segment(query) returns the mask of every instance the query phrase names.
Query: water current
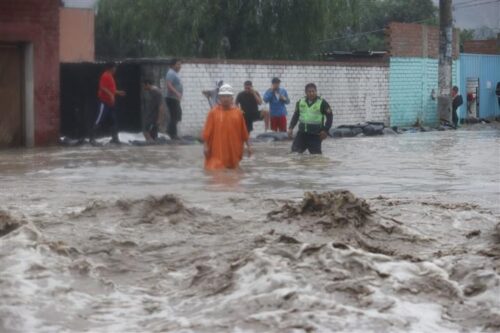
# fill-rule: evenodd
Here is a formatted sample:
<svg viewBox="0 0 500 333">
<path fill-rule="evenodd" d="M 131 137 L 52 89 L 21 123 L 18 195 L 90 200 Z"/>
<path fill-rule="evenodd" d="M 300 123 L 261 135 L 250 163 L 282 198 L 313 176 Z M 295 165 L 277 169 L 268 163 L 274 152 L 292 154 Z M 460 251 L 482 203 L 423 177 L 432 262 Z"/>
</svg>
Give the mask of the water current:
<svg viewBox="0 0 500 333">
<path fill-rule="evenodd" d="M 323 156 L 290 155 L 290 142 L 254 143 L 255 156 L 244 159 L 238 171 L 204 172 L 202 145 L 72 147 L 0 151 L 0 332 L 464 332 L 500 331 L 500 126 L 477 125 L 454 131 L 418 133 L 368 138 L 364 137 L 324 141 Z"/>
</svg>

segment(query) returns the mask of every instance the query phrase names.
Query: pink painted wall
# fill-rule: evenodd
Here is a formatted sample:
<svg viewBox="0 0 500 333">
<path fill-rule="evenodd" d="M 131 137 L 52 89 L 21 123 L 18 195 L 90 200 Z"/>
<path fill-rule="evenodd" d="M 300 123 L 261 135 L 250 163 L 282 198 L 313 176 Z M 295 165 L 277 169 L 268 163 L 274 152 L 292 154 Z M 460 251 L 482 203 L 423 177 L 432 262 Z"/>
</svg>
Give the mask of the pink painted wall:
<svg viewBox="0 0 500 333">
<path fill-rule="evenodd" d="M 60 28 L 60 62 L 67 62 L 94 61 L 95 57 L 94 36 L 94 30 L 95 14 L 93 9 L 65 8 L 60 8 L 59 12 Z"/>
</svg>

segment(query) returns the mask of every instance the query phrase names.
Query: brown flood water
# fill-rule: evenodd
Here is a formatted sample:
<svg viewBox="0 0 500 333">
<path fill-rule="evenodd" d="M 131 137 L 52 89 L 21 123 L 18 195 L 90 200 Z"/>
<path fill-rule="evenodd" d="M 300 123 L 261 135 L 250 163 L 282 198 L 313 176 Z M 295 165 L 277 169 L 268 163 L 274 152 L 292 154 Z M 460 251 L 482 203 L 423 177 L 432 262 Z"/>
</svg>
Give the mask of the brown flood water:
<svg viewBox="0 0 500 333">
<path fill-rule="evenodd" d="M 255 143 L 255 156 L 243 161 L 241 171 L 204 172 L 201 146 L 109 147 L 82 147 L 0 151 L 0 332 L 452 332 L 500 332 L 500 128 L 496 125 L 478 125 L 454 131 L 324 141 L 324 156 L 289 155 L 290 142 Z"/>
</svg>

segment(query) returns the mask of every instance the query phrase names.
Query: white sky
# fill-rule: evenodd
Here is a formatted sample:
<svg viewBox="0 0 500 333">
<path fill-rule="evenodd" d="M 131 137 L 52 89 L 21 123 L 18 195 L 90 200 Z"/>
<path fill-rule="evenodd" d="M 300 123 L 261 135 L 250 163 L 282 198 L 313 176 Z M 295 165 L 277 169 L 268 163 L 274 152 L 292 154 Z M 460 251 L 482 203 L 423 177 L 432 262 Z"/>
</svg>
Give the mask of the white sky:
<svg viewBox="0 0 500 333">
<path fill-rule="evenodd" d="M 483 26 L 487 26 L 500 32 L 500 0 L 453 0 L 452 3 L 455 8 L 453 13 L 454 21 L 454 25 L 459 28 L 474 29 Z M 432 0 L 438 7 L 439 5 L 439 0 Z"/>
<path fill-rule="evenodd" d="M 94 4 L 98 1 L 96 0 L 63 0 L 65 7 L 76 8 L 93 8 Z"/>
</svg>

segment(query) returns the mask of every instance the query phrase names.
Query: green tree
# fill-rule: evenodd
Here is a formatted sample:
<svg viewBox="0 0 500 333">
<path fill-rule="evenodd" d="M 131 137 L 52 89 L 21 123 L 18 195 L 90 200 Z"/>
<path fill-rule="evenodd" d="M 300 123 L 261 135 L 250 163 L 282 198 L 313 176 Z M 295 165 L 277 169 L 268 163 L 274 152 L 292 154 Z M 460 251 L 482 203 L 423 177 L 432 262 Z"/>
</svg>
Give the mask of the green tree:
<svg viewBox="0 0 500 333">
<path fill-rule="evenodd" d="M 391 21 L 410 23 L 422 23 L 434 25 L 438 24 L 438 10 L 431 0 L 345 0 L 343 1 L 329 1 L 329 6 L 336 9 L 329 10 L 332 13 L 343 13 L 336 17 L 337 24 L 329 26 L 327 35 L 332 36 L 325 39 L 321 46 L 321 50 L 343 50 L 347 51 L 360 50 L 384 50 L 386 47 L 384 37 L 384 29 Z"/>
<path fill-rule="evenodd" d="M 436 17 L 436 9 L 432 4 L 432 0 L 210 0 L 99 0 L 96 21 L 96 52 L 99 58 L 120 57 L 165 56 L 276 59 L 310 59 L 320 51 L 336 49 L 341 50 L 384 49 L 383 27 L 390 21 L 412 22 Z"/>
</svg>

